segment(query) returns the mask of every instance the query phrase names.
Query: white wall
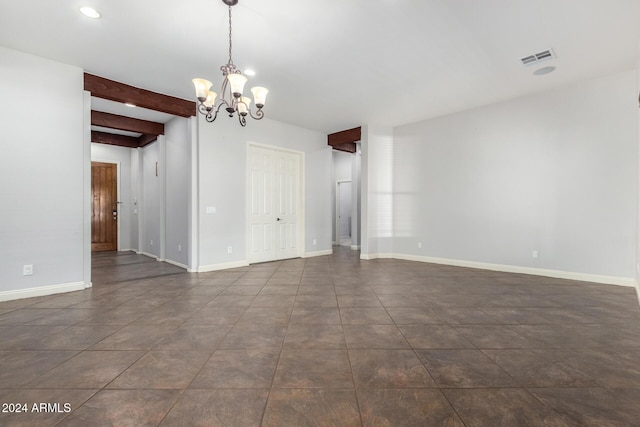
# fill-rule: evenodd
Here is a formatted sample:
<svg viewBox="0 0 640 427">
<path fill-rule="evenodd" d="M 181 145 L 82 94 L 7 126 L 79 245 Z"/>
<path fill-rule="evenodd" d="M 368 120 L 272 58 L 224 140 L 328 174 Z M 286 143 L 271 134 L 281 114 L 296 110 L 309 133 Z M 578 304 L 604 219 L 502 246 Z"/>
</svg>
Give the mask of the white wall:
<svg viewBox="0 0 640 427">
<path fill-rule="evenodd" d="M 147 255 L 160 258 L 161 254 L 161 201 L 160 168 L 165 166 L 160 164 L 159 159 L 160 149 L 160 143 L 157 141 L 147 145 L 139 150 L 142 165 L 141 176 L 141 185 L 142 191 L 140 195 L 140 202 L 141 208 L 140 213 L 142 220 L 140 227 L 142 234 L 141 252 Z M 156 175 L 156 164 L 158 173 Z"/>
<path fill-rule="evenodd" d="M 361 259 L 374 259 L 380 257 L 393 257 L 393 248 L 394 178 L 393 174 L 394 158 L 393 130 L 391 127 L 371 124 L 362 127 L 362 138 L 361 142 L 362 158 L 361 180 L 362 192 L 361 199 L 362 203 L 361 226 Z"/>
<path fill-rule="evenodd" d="M 186 267 L 188 263 L 188 253 L 189 249 L 188 240 L 188 227 L 189 217 L 188 213 L 189 201 L 189 185 L 191 177 L 190 166 L 190 146 L 191 140 L 189 119 L 176 117 L 165 124 L 166 162 L 166 211 L 165 260 Z"/>
<path fill-rule="evenodd" d="M 351 181 L 352 185 L 351 200 L 351 249 L 360 249 L 360 227 L 361 205 L 361 165 L 360 142 L 357 143 L 358 148 L 356 153 L 350 153 L 334 150 L 332 154 L 333 162 L 332 185 L 332 240 L 334 244 L 338 244 L 336 234 L 337 230 L 336 223 L 337 219 L 336 200 L 337 183 L 340 181 Z"/>
<path fill-rule="evenodd" d="M 131 166 L 130 177 L 130 198 L 132 214 L 131 228 L 130 233 L 131 249 L 139 253 L 142 246 L 140 230 L 141 200 L 142 189 L 141 184 L 141 158 L 139 149 L 130 149 L 130 162 Z"/>
<path fill-rule="evenodd" d="M 634 73 L 630 71 L 535 95 L 394 129 L 394 251 L 399 254 L 580 273 L 609 278 L 633 278 L 635 274 L 636 214 L 638 196 L 637 169 L 638 161 L 637 94 Z M 539 251 L 539 259 L 532 259 L 533 250 Z"/>
<path fill-rule="evenodd" d="M 352 154 L 336 150 L 332 150 L 333 171 L 332 188 L 332 240 L 334 244 L 338 244 L 336 234 L 337 228 L 336 223 L 337 219 L 336 204 L 336 199 L 337 183 L 340 181 L 353 181 L 352 170 Z M 353 187 L 355 191 L 355 185 Z"/>
<path fill-rule="evenodd" d="M 265 118 L 260 121 L 249 120 L 245 128 L 241 128 L 237 120 L 221 114 L 214 123 L 207 123 L 204 119 L 198 118 L 199 149 L 198 170 L 198 202 L 196 208 L 198 212 L 198 269 L 223 268 L 246 264 L 246 198 L 247 145 L 251 142 L 304 152 L 305 166 L 305 236 L 304 249 L 307 254 L 331 251 L 331 149 L 326 142 L 326 135 Z M 205 214 L 206 207 L 216 207 L 216 214 Z M 233 254 L 227 254 L 227 246 L 233 247 Z"/>
<path fill-rule="evenodd" d="M 358 141 L 356 151 L 352 156 L 352 175 L 353 179 L 352 204 L 352 249 L 356 250 L 360 249 L 361 239 L 361 191 L 361 145 Z"/>
<path fill-rule="evenodd" d="M 0 144 L 0 300 L 19 298 L 84 288 L 89 285 L 90 275 L 86 239 L 90 239 L 87 218 L 90 207 L 85 178 L 90 167 L 88 125 L 84 122 L 90 105 L 85 105 L 82 69 L 0 47 L 0 126 L 2 133 Z M 33 276 L 23 276 L 23 267 L 26 263 L 33 265 Z M 33 111 L 36 104 L 52 107 L 42 111 Z"/>
<path fill-rule="evenodd" d="M 91 161 L 114 163 L 118 165 L 119 182 L 118 183 L 118 201 L 120 202 L 118 206 L 118 250 L 124 251 L 128 250 L 132 250 L 137 247 L 137 240 L 134 245 L 132 238 L 132 226 L 137 217 L 134 213 L 134 208 L 133 199 L 131 193 L 131 148 L 103 144 L 91 143 Z"/>
</svg>

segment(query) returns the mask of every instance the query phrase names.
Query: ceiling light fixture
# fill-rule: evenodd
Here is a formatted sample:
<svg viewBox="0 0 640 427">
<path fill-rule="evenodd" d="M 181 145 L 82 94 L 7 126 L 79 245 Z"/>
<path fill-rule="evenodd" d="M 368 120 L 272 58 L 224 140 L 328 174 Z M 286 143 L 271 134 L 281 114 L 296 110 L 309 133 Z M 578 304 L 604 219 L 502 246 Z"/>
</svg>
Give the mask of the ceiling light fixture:
<svg viewBox="0 0 640 427">
<path fill-rule="evenodd" d="M 533 74 L 539 76 L 548 74 L 554 71 L 555 71 L 556 67 L 554 66 L 548 66 L 541 68 L 534 71 Z"/>
<path fill-rule="evenodd" d="M 81 7 L 80 10 L 81 13 L 86 16 L 93 19 L 97 19 L 101 17 L 101 15 L 98 11 L 91 7 Z"/>
<path fill-rule="evenodd" d="M 198 111 L 205 116 L 206 122 L 213 122 L 216 118 L 219 111 L 223 106 L 231 118 L 236 112 L 241 126 L 246 126 L 246 116 L 249 115 L 257 120 L 263 119 L 264 115 L 263 109 L 268 91 L 265 87 L 254 87 L 250 90 L 254 96 L 254 104 L 257 109 L 254 114 L 250 107 L 251 99 L 242 95 L 243 88 L 248 79 L 237 69 L 232 60 L 232 6 L 237 4 L 239 0 L 221 0 L 228 6 L 229 24 L 229 54 L 228 63 L 220 67 L 223 75 L 223 80 L 219 99 L 215 101 L 218 96 L 216 92 L 211 91 L 212 83 L 206 79 L 196 78 L 192 80 L 195 87 L 198 104 Z"/>
</svg>

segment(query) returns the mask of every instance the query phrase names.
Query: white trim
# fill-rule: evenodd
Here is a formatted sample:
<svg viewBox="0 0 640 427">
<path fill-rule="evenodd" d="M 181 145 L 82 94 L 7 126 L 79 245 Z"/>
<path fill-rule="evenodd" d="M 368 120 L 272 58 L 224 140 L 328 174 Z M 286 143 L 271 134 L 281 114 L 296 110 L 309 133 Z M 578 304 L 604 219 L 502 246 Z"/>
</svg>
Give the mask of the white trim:
<svg viewBox="0 0 640 427">
<path fill-rule="evenodd" d="M 168 259 L 166 259 L 162 261 L 172 265 L 188 270 L 188 266 L 184 264 Z"/>
<path fill-rule="evenodd" d="M 386 253 L 382 253 L 378 254 L 362 254 L 360 255 L 360 259 L 367 260 L 381 259 L 385 259 L 396 258 L 396 254 Z"/>
<path fill-rule="evenodd" d="M 11 300 L 36 297 L 83 290 L 92 287 L 92 282 L 72 282 L 62 284 L 45 286 L 23 289 L 0 292 L 0 301 L 7 301 Z"/>
<path fill-rule="evenodd" d="M 137 253 L 154 259 L 157 261 L 161 261 L 158 256 L 142 251 Z"/>
<path fill-rule="evenodd" d="M 244 260 L 240 261 L 230 262 L 225 263 L 213 264 L 201 266 L 198 267 L 196 272 L 202 273 L 204 272 L 208 272 L 228 269 L 244 267 L 249 266 L 248 261 Z"/>
<path fill-rule="evenodd" d="M 351 245 L 350 249 L 353 250 L 360 250 L 361 246 L 360 248 L 360 245 Z"/>
<path fill-rule="evenodd" d="M 447 265 L 503 272 L 534 275 L 564 279 L 590 282 L 630 287 L 635 286 L 635 280 L 631 278 L 590 274 L 586 273 L 572 272 L 508 265 L 487 263 L 434 257 L 399 254 L 394 254 L 392 258 L 403 260 L 414 261 Z"/>
<path fill-rule="evenodd" d="M 328 249 L 330 250 L 326 250 L 311 252 L 305 252 L 302 256 L 302 258 L 308 258 L 320 256 L 331 255 L 333 254 L 333 249 Z"/>
</svg>

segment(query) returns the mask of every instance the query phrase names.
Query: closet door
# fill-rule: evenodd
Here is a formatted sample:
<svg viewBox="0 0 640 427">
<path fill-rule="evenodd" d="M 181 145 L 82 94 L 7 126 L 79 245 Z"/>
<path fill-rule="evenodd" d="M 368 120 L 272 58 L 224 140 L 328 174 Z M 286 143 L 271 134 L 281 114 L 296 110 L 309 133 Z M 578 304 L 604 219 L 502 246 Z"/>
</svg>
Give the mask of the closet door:
<svg viewBox="0 0 640 427">
<path fill-rule="evenodd" d="M 300 248 L 301 182 L 302 158 L 301 154 L 267 147 L 250 145 L 248 149 L 249 156 L 248 179 L 248 210 L 249 262 L 254 263 L 299 257 L 301 253 Z"/>
</svg>

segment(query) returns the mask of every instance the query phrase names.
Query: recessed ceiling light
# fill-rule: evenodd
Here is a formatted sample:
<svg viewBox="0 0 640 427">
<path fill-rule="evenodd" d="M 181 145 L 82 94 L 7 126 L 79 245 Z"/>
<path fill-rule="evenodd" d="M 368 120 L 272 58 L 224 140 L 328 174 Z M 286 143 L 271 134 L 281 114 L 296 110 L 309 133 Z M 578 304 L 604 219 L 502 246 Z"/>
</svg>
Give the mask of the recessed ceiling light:
<svg viewBox="0 0 640 427">
<path fill-rule="evenodd" d="M 533 75 L 539 75 L 537 76 L 548 74 L 554 71 L 557 68 L 554 66 L 547 66 L 534 71 Z"/>
<path fill-rule="evenodd" d="M 126 104 L 125 102 L 125 106 L 133 108 L 137 107 L 136 106 L 135 104 L 127 102 Z"/>
<path fill-rule="evenodd" d="M 82 14 L 90 18 L 97 19 L 101 17 L 101 15 L 98 11 L 93 8 L 89 7 L 81 7 L 80 10 Z"/>
<path fill-rule="evenodd" d="M 244 74 L 248 76 L 255 76 L 256 72 L 254 70 L 250 69 L 246 69 L 245 71 L 244 69 Z"/>
</svg>

